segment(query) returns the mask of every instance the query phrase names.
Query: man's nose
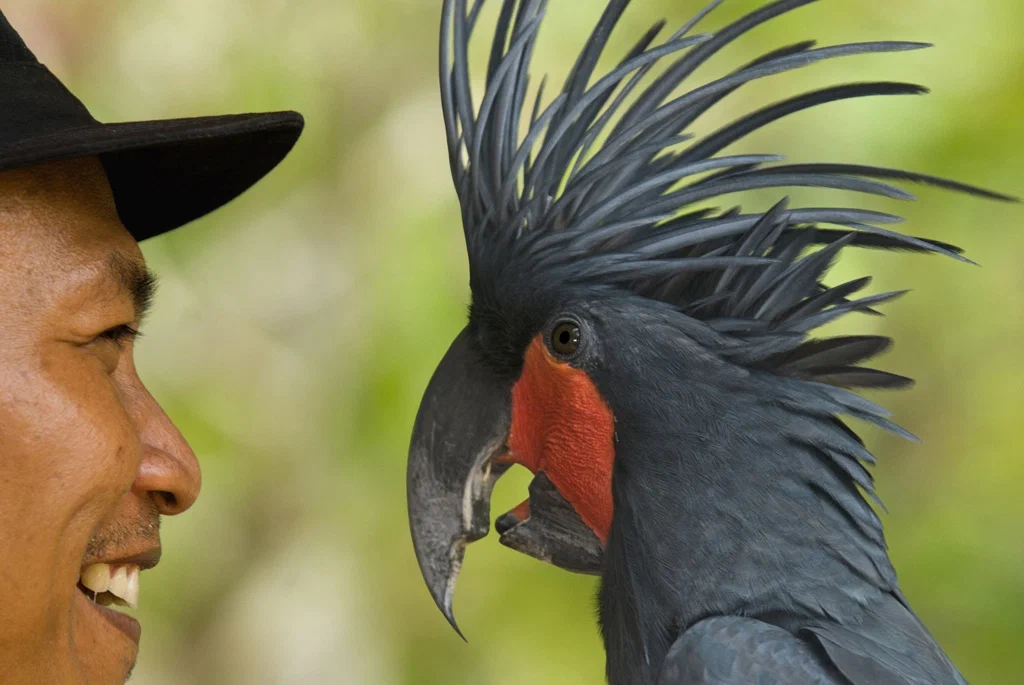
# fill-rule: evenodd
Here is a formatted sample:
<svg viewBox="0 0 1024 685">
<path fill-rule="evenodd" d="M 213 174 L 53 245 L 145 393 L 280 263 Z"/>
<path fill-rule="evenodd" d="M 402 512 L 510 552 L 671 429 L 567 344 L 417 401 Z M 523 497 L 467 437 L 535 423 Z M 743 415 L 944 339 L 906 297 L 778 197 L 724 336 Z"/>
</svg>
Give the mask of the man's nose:
<svg viewBox="0 0 1024 685">
<path fill-rule="evenodd" d="M 136 417 L 143 452 L 133 489 L 140 494 L 152 497 L 162 515 L 175 515 L 183 512 L 193 505 L 199 493 L 201 482 L 201 472 L 196 456 L 184 437 L 152 396 L 142 388 L 141 414 Z"/>
</svg>

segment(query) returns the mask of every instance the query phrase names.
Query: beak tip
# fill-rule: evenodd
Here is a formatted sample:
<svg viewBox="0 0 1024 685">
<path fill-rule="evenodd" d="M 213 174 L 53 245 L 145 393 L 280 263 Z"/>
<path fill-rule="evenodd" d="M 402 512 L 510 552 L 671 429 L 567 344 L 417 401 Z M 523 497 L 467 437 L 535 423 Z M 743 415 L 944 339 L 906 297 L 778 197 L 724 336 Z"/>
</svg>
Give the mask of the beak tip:
<svg viewBox="0 0 1024 685">
<path fill-rule="evenodd" d="M 464 642 L 468 643 L 468 641 L 457 624 L 452 609 L 450 605 L 447 605 L 441 608 L 442 612 L 452 628 Z"/>
<path fill-rule="evenodd" d="M 449 545 L 437 544 L 436 539 L 424 539 L 414 536 L 418 561 L 432 599 L 452 628 L 462 640 L 468 642 L 455 620 L 453 608 L 455 586 L 461 567 L 465 545 L 461 540 Z M 419 543 L 434 542 L 432 551 L 421 550 Z M 435 551 L 443 546 L 448 548 L 447 553 L 442 554 Z"/>
<path fill-rule="evenodd" d="M 455 580 L 457 577 L 461 559 L 457 559 L 451 571 L 446 579 L 445 588 L 440 592 L 433 591 L 436 586 L 431 585 L 431 591 L 436 605 L 452 628 L 464 642 L 468 642 L 458 625 L 454 616 L 453 603 Z"/>
</svg>

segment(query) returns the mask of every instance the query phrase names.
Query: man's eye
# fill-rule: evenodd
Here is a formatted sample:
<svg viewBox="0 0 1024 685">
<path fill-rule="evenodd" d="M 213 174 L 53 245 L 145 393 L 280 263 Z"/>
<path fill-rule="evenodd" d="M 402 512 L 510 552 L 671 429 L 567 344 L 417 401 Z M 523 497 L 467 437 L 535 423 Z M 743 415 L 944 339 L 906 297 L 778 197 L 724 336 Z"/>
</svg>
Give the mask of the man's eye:
<svg viewBox="0 0 1024 685">
<path fill-rule="evenodd" d="M 97 340 L 108 340 L 113 342 L 119 347 L 123 347 L 137 338 L 141 336 L 141 332 L 134 328 L 126 324 L 113 327 L 103 332 L 97 336 Z"/>
</svg>

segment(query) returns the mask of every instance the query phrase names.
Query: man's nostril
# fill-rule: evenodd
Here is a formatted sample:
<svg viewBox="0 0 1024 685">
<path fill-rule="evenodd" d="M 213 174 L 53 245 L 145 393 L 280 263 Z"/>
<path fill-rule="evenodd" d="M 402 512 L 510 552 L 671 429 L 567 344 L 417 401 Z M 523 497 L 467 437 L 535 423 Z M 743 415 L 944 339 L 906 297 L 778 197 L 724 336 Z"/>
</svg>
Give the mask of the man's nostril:
<svg viewBox="0 0 1024 685">
<path fill-rule="evenodd" d="M 164 509 L 172 510 L 176 510 L 178 501 L 176 496 L 173 493 L 165 491 L 160 491 L 153 494 L 159 501 L 158 503 L 162 504 Z"/>
</svg>

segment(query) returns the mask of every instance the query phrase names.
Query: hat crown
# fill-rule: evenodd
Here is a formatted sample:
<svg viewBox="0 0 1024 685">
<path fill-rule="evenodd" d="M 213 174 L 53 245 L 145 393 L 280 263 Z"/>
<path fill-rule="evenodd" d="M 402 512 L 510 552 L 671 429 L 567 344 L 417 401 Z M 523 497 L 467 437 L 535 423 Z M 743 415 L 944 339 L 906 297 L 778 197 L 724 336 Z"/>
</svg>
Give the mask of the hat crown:
<svg viewBox="0 0 1024 685">
<path fill-rule="evenodd" d="M 68 130 L 92 125 L 96 123 L 84 105 L 39 61 L 4 15 L 0 11 L 0 91 L 5 95 L 0 108 L 0 150 L 10 151 L 20 146 L 35 145 L 32 141 L 42 136 L 58 135 Z"/>
<path fill-rule="evenodd" d="M 38 60 L 0 10 L 0 62 L 26 62 L 37 63 Z"/>
<path fill-rule="evenodd" d="M 142 240 L 183 225 L 218 208 L 248 189 L 278 164 L 294 145 L 302 129 L 303 119 L 295 111 L 107 124 L 96 121 L 84 105 L 38 60 L 0 10 L 0 142 L 0 172 L 65 159 L 96 157 L 104 167 L 121 221 L 136 240 Z"/>
</svg>

